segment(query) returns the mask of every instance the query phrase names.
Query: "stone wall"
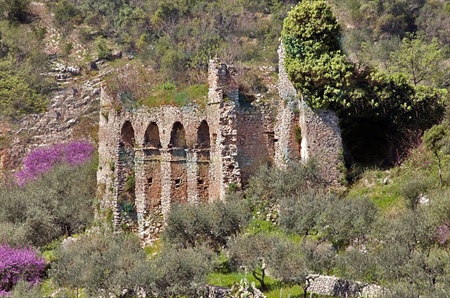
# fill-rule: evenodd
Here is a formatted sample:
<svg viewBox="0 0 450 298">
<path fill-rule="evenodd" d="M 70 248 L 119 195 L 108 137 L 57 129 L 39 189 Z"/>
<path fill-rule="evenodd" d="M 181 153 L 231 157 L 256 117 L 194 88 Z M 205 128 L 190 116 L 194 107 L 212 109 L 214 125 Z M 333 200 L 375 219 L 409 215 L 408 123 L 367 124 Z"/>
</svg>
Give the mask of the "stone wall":
<svg viewBox="0 0 450 298">
<path fill-rule="evenodd" d="M 261 165 L 273 165 L 274 147 L 274 139 L 273 120 L 274 118 L 271 112 L 270 106 L 263 106 L 265 105 L 255 106 L 249 105 L 246 107 L 241 107 L 241 109 L 237 111 L 237 147 L 238 151 L 237 158 L 241 173 L 241 179 L 243 184 L 246 184 L 251 175 L 255 173 Z"/>
<path fill-rule="evenodd" d="M 283 51 L 280 47 L 280 67 L 279 86 L 280 100 L 271 104 L 264 104 L 259 101 L 250 102 L 240 99 L 238 85 L 234 79 L 232 69 L 216 60 L 211 61 L 209 69 L 209 89 L 207 106 L 203 107 L 193 104 L 184 107 L 166 106 L 128 110 L 120 101 L 102 92 L 99 128 L 99 153 L 98 186 L 103 208 L 113 213 L 115 226 L 138 231 L 143 240 L 156 238 L 163 226 L 165 216 L 173 204 L 208 202 L 225 199 L 229 188 L 237 189 L 246 184 L 251 175 L 262 165 L 286 166 L 290 161 L 305 161 L 311 158 L 317 158 L 324 177 L 333 186 L 338 186 L 341 176 L 339 169 L 342 147 L 337 118 L 332 112 L 311 110 L 298 97 L 294 88 L 287 78 L 283 63 Z"/>
<path fill-rule="evenodd" d="M 350 281 L 342 279 L 332 276 L 314 275 L 310 275 L 310 285 L 308 289 L 308 292 L 315 294 L 330 296 L 335 297 L 365 297 L 370 298 L 383 297 L 383 288 L 377 285 L 373 284 L 366 284 L 359 282 Z"/>
<path fill-rule="evenodd" d="M 208 104 L 204 107 L 193 105 L 182 107 L 166 106 L 128 110 L 117 100 L 102 93 L 99 132 L 99 157 L 98 184 L 103 208 L 113 211 L 115 226 L 138 231 L 143 240 L 155 238 L 162 228 L 165 216 L 173 204 L 207 202 L 224 199 L 229 188 L 239 188 L 255 170 L 259 165 L 270 161 L 273 155 L 273 138 L 272 115 L 266 113 L 272 109 L 264 106 L 241 107 L 237 87 L 226 65 L 213 61 L 210 67 L 210 84 Z M 134 206 L 136 210 L 130 210 L 130 206 Z"/>
<path fill-rule="evenodd" d="M 344 179 L 343 166 L 343 149 L 338 117 L 334 112 L 327 110 L 313 110 L 300 98 L 292 84 L 289 80 L 284 65 L 284 50 L 282 44 L 278 50 L 279 56 L 279 92 L 280 98 L 279 111 L 275 131 L 275 138 L 277 142 L 275 154 L 275 164 L 281 166 L 290 162 L 299 160 L 304 161 L 313 158 L 317 161 L 323 178 L 328 182 L 331 187 L 340 188 L 341 183 Z"/>
</svg>

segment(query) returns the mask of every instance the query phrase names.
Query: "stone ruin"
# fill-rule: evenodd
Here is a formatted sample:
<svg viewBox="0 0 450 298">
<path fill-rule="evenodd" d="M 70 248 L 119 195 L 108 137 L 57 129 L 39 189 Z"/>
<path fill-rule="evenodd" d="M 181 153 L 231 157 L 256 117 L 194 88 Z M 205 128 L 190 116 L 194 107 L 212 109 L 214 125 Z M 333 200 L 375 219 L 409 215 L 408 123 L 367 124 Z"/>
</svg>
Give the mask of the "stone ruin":
<svg viewBox="0 0 450 298">
<path fill-rule="evenodd" d="M 314 111 L 304 104 L 287 78 L 283 63 L 283 49 L 280 47 L 279 96 L 277 102 L 269 104 L 240 101 L 238 86 L 228 66 L 216 60 L 211 61 L 209 67 L 209 92 L 206 106 L 191 104 L 183 107 L 165 106 L 127 110 L 119 101 L 102 92 L 100 102 L 98 188 L 102 210 L 112 216 L 115 227 L 129 228 L 138 232 L 143 241 L 149 241 L 157 237 L 163 226 L 165 216 L 173 204 L 209 202 L 225 199 L 227 192 L 231 189 L 242 188 L 261 165 L 282 167 L 293 161 L 304 161 L 313 157 L 317 159 L 323 176 L 332 187 L 339 187 L 343 175 L 340 171 L 342 151 L 341 137 L 336 115 L 329 111 Z"/>
</svg>

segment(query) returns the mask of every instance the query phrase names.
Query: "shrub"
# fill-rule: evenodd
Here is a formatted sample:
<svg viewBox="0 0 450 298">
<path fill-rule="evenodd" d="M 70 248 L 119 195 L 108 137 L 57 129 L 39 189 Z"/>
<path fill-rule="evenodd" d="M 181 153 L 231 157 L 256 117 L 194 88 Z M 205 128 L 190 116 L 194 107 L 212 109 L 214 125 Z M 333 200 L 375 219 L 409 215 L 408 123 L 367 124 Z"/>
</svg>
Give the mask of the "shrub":
<svg viewBox="0 0 450 298">
<path fill-rule="evenodd" d="M 420 197 L 424 195 L 428 188 L 430 188 L 430 184 L 429 179 L 425 179 L 421 178 L 423 179 L 413 179 L 409 181 L 408 181 L 403 185 L 401 187 L 401 194 L 405 197 L 406 201 L 406 205 L 407 207 L 415 210 L 420 202 Z"/>
<path fill-rule="evenodd" d="M 27 10 L 31 1 L 32 0 L 2 0 L 4 1 L 0 1 L 1 7 L 2 5 L 2 10 L 7 13 L 6 14 L 7 16 L 10 21 L 16 21 L 23 22 L 26 20 Z"/>
<path fill-rule="evenodd" d="M 167 226 L 163 234 L 164 241 L 175 246 L 184 248 L 193 247 L 203 244 L 207 245 L 217 250 L 226 245 L 229 237 L 238 234 L 248 222 L 250 218 L 250 213 L 246 207 L 245 202 L 241 201 L 231 201 L 229 202 L 215 202 L 210 204 L 198 205 L 179 205 L 172 208 L 167 220 Z"/>
<path fill-rule="evenodd" d="M 242 267 L 242 266 L 252 273 L 253 277 L 260 282 L 262 290 L 267 290 L 267 287 L 265 283 L 265 279 L 268 260 L 274 249 L 275 242 L 273 237 L 267 234 L 261 233 L 250 235 L 244 235 L 232 240 L 228 245 L 230 249 L 229 251 L 230 265 L 235 269 Z"/>
<path fill-rule="evenodd" d="M 245 193 L 246 198 L 250 200 L 252 207 L 256 210 L 262 210 L 275 209 L 274 207 L 287 198 L 300 198 L 306 193 L 322 188 L 326 188 L 324 181 L 319 174 L 316 162 L 312 159 L 305 164 L 299 164 L 291 163 L 286 170 L 274 168 L 261 167 L 255 176 L 251 177 Z"/>
<path fill-rule="evenodd" d="M 16 247 L 24 245 L 28 245 L 32 243 L 28 237 L 29 233 L 29 229 L 25 225 L 20 223 L 0 222 L 0 243 L 6 243 L 12 246 Z"/>
<path fill-rule="evenodd" d="M 335 199 L 333 195 L 324 193 L 323 191 L 318 191 L 310 190 L 296 196 L 287 196 L 281 199 L 279 211 L 280 215 L 279 223 L 282 228 L 289 232 L 304 236 L 310 235 L 314 231 L 318 231 L 320 220 L 321 215 L 328 205 L 332 204 L 333 200 Z"/>
<path fill-rule="evenodd" d="M 42 258 L 37 256 L 35 251 L 30 248 L 13 248 L 7 245 L 0 245 L 0 295 L 9 293 L 17 283 L 21 280 L 27 281 L 31 284 L 39 284 L 43 275 L 45 270 L 46 264 Z"/>
<path fill-rule="evenodd" d="M 44 295 L 42 290 L 40 286 L 36 285 L 30 285 L 30 283 L 20 280 L 16 285 L 10 295 L 11 298 L 45 298 L 46 296 Z"/>
<path fill-rule="evenodd" d="M 212 259 L 213 255 L 207 249 L 189 248 L 180 250 L 168 249 L 161 252 L 156 258 L 151 260 L 147 271 L 148 275 L 146 282 L 142 285 L 146 292 L 152 294 L 156 297 L 177 297 L 181 296 L 192 297 L 197 297 L 204 296 L 204 292 L 208 274 L 212 271 Z"/>
<path fill-rule="evenodd" d="M 30 83 L 30 77 L 27 77 L 22 67 L 21 72 L 14 68 L 14 67 L 10 61 L 6 60 L 0 60 L 0 107 L 1 111 L 0 114 L 6 116 L 13 118 L 18 118 L 24 115 L 32 113 L 39 113 L 45 111 L 46 105 L 46 101 L 36 89 Z"/>
<path fill-rule="evenodd" d="M 61 236 L 82 232 L 93 218 L 93 206 L 92 201 L 95 195 L 96 181 L 92 163 L 87 163 L 74 167 L 67 164 L 59 165 L 36 180 L 21 187 L 16 186 L 0 189 L 0 224 L 7 226 L 10 232 L 10 236 L 0 232 L 1 239 L 9 239 L 10 243 L 16 244 L 19 239 L 12 235 L 23 236 L 19 238 L 28 241 L 35 245 L 44 245 Z"/>
<path fill-rule="evenodd" d="M 65 144 L 56 144 L 49 147 L 36 149 L 32 150 L 24 160 L 24 164 L 22 170 L 17 173 L 16 177 L 19 185 L 23 185 L 34 180 L 42 174 L 53 168 L 56 164 L 65 162 L 72 166 L 75 166 L 83 163 L 89 160 L 95 148 L 87 141 L 78 140 Z"/>
<path fill-rule="evenodd" d="M 378 210 L 374 203 L 366 198 L 356 198 L 354 199 L 346 199 L 336 200 L 333 204 L 329 204 L 322 215 L 321 224 L 326 239 L 333 243 L 337 249 L 343 248 L 348 245 L 354 240 L 360 237 L 365 237 L 371 230 L 373 222 L 375 221 Z"/>
<path fill-rule="evenodd" d="M 93 235 L 76 239 L 71 243 L 69 243 L 59 249 L 56 254 L 57 258 L 52 267 L 50 275 L 59 286 L 66 286 L 72 288 L 85 288 L 91 296 L 109 297 L 112 294 L 120 297 L 124 290 L 132 291 L 138 283 L 141 266 L 146 262 L 146 256 L 144 250 L 141 249 L 139 240 L 136 236 L 128 234 L 110 235 Z"/>
<path fill-rule="evenodd" d="M 103 38 L 98 38 L 95 43 L 96 47 L 97 55 L 99 59 L 103 59 L 107 60 L 111 58 L 112 52 L 112 51 L 108 46 L 105 39 Z"/>
</svg>

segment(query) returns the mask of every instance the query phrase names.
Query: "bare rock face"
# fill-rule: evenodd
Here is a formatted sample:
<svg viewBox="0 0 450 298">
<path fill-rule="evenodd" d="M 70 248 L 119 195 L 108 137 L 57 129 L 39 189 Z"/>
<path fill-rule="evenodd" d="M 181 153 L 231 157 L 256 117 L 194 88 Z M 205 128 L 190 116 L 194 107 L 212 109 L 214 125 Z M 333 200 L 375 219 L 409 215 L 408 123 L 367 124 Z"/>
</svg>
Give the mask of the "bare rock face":
<svg viewBox="0 0 450 298">
<path fill-rule="evenodd" d="M 57 89 L 49 99 L 47 111 L 41 114 L 32 114 L 14 122 L 0 122 L 0 165 L 1 181 L 14 180 L 14 174 L 21 166 L 22 160 L 31 149 L 58 143 L 63 143 L 73 139 L 87 139 L 97 143 L 99 102 L 102 74 L 107 70 L 100 71 L 97 77 L 87 79 L 81 75 L 81 67 L 67 66 L 60 63 L 54 63 L 52 73 L 59 85 Z"/>
</svg>

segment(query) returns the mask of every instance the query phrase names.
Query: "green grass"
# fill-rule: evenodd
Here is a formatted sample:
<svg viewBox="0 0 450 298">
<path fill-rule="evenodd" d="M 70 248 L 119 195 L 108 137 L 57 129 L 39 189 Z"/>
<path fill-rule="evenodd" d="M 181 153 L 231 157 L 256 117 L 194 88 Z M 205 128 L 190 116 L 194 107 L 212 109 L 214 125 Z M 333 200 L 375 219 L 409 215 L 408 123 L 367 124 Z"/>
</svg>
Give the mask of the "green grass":
<svg viewBox="0 0 450 298">
<path fill-rule="evenodd" d="M 208 284 L 217 286 L 221 286 L 231 288 L 233 284 L 238 283 L 245 278 L 250 284 L 254 283 L 257 288 L 260 288 L 260 283 L 249 273 L 237 272 L 227 273 L 228 274 L 220 273 L 213 273 L 208 276 Z M 265 282 L 270 291 L 264 293 L 268 298 L 272 298 L 280 297 L 280 291 L 284 292 L 282 297 L 299 297 L 303 292 L 299 286 L 282 286 L 280 282 L 277 281 L 270 277 L 266 277 Z"/>
<path fill-rule="evenodd" d="M 373 201 L 381 210 L 382 212 L 387 213 L 400 210 L 406 207 L 402 189 L 410 182 L 415 180 L 424 181 L 429 185 L 429 191 L 439 188 L 439 180 L 437 162 L 429 150 L 422 147 L 418 147 L 412 151 L 408 159 L 404 161 L 402 165 L 394 167 L 387 171 L 378 169 L 369 169 L 365 171 L 359 176 L 357 181 L 352 185 L 347 194 L 347 197 L 366 197 Z M 444 183 L 449 181 L 450 176 L 448 171 L 450 160 L 448 157 L 443 155 L 442 160 Z"/>
<path fill-rule="evenodd" d="M 184 106 L 190 103 L 196 103 L 200 106 L 204 108 L 206 105 L 208 97 L 208 84 L 199 84 L 185 87 L 185 86 L 178 87 L 171 83 L 165 83 L 159 85 L 152 91 L 152 95 L 142 101 L 142 104 L 148 107 L 154 107 L 163 105 Z"/>
<path fill-rule="evenodd" d="M 162 249 L 162 244 L 160 240 L 155 240 L 152 245 L 144 247 L 144 250 L 147 256 L 147 258 L 150 258 L 155 254 L 159 253 Z"/>
<path fill-rule="evenodd" d="M 387 212 L 392 209 L 401 208 L 404 206 L 403 198 L 400 191 L 401 183 L 400 179 L 397 177 L 393 177 L 387 172 L 379 170 L 368 170 L 362 174 L 362 177 L 352 186 L 347 195 L 349 198 L 358 197 L 366 197 L 373 201 L 382 211 Z M 388 183 L 384 183 L 386 178 Z"/>
<path fill-rule="evenodd" d="M 266 277 L 265 280 L 266 284 L 269 289 L 268 291 L 264 292 L 267 298 L 292 298 L 303 297 L 303 292 L 302 288 L 298 285 L 286 285 L 270 277 Z M 260 284 L 250 273 L 236 272 L 230 273 L 213 273 L 208 276 L 208 284 L 216 286 L 220 286 L 230 288 L 232 287 L 234 283 L 238 283 L 244 278 L 248 280 L 249 284 L 254 283 L 257 288 L 260 288 Z M 319 298 L 328 296 L 313 294 L 312 297 Z"/>
<path fill-rule="evenodd" d="M 270 233 L 275 232 L 279 230 L 279 228 L 272 223 L 268 221 L 260 219 L 252 219 L 249 223 L 245 230 L 246 233 L 252 234 L 256 234 L 261 232 L 266 233 Z"/>
</svg>

